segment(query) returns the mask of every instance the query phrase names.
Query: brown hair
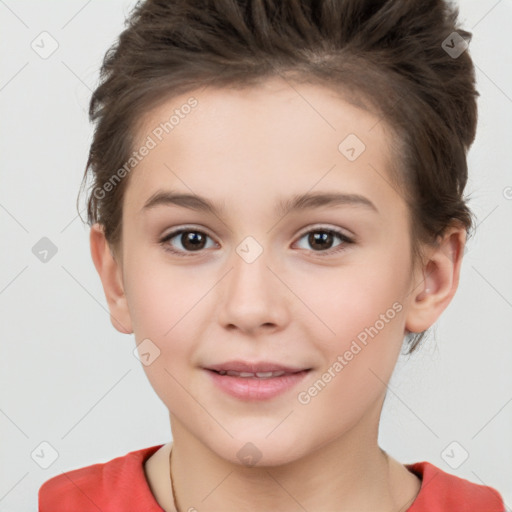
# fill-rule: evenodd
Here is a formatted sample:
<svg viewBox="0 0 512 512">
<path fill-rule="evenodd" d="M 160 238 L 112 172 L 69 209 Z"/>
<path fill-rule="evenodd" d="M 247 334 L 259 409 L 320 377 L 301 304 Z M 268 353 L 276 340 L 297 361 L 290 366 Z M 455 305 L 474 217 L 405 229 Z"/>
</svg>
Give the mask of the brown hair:
<svg viewBox="0 0 512 512">
<path fill-rule="evenodd" d="M 474 67 L 467 50 L 456 56 L 445 51 L 442 41 L 469 41 L 472 34 L 457 27 L 458 9 L 443 0 L 206 0 L 146 0 L 135 5 L 118 40 L 106 53 L 100 73 L 100 83 L 90 100 L 89 117 L 95 128 L 82 185 L 91 171 L 93 176 L 87 207 L 89 225 L 99 221 L 114 254 L 120 243 L 123 199 L 130 175 L 109 187 L 105 187 L 134 151 L 138 128 L 146 112 L 169 98 L 207 85 L 237 87 L 254 86 L 268 78 L 280 76 L 296 83 L 305 82 L 328 86 L 353 102 L 378 114 L 392 130 L 392 185 L 402 194 L 410 210 L 410 233 L 413 262 L 421 258 L 422 243 L 434 243 L 454 221 L 464 226 L 470 236 L 473 225 L 472 215 L 462 195 L 467 179 L 466 153 L 475 138 L 477 112 Z M 408 339 L 411 354 L 424 335 L 426 330 Z"/>
</svg>

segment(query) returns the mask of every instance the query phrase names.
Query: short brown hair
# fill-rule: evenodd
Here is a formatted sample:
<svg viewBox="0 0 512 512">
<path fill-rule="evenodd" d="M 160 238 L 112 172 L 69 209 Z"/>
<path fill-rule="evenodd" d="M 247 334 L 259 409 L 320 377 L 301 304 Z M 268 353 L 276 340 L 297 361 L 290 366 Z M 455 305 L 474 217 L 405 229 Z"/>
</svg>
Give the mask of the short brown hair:
<svg viewBox="0 0 512 512">
<path fill-rule="evenodd" d="M 462 195 L 468 178 L 466 154 L 475 137 L 477 113 L 474 67 L 467 50 L 455 57 L 444 50 L 442 41 L 455 37 L 470 42 L 471 34 L 457 26 L 458 9 L 444 0 L 207 0 L 146 0 L 135 5 L 118 40 L 106 53 L 100 73 L 100 83 L 90 100 L 89 117 L 95 129 L 82 184 L 91 172 L 93 176 L 87 207 L 89 224 L 100 223 L 111 248 L 115 251 L 120 244 L 123 199 L 129 177 L 123 179 L 105 195 L 96 193 L 129 158 L 133 150 L 139 124 L 147 112 L 169 98 L 207 85 L 237 87 L 254 86 L 268 78 L 280 76 L 296 83 L 305 82 L 329 86 L 355 103 L 377 113 L 395 133 L 392 147 L 396 170 L 390 170 L 393 186 L 402 193 L 410 212 L 411 253 L 414 261 L 421 258 L 421 244 L 435 242 L 454 221 L 464 226 L 469 236 L 473 225 L 472 213 Z M 425 331 L 408 339 L 410 354 L 424 335 Z"/>
</svg>

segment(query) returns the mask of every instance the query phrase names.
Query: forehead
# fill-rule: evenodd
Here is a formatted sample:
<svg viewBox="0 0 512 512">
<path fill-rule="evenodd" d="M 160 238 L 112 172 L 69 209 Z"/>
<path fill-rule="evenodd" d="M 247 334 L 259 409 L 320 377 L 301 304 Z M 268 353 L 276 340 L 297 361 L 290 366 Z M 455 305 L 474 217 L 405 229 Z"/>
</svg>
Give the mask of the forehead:
<svg viewBox="0 0 512 512">
<path fill-rule="evenodd" d="M 272 79 L 257 86 L 241 88 L 203 88 L 168 99 L 152 110 L 142 119 L 137 134 L 136 149 L 151 139 L 153 147 L 136 166 L 126 193 L 129 203 L 140 209 L 147 198 L 159 188 L 173 188 L 224 200 L 240 200 L 264 189 L 267 195 L 304 192 L 317 186 L 323 189 L 338 189 L 348 192 L 365 191 L 371 195 L 381 195 L 386 182 L 390 181 L 387 175 L 391 160 L 390 141 L 392 136 L 388 126 L 381 118 L 346 101 L 345 97 L 326 87 L 310 84 L 293 84 L 280 79 Z"/>
<path fill-rule="evenodd" d="M 157 107 L 152 109 L 143 116 L 137 130 L 138 142 L 142 143 L 142 138 L 170 121 L 173 126 L 162 135 L 167 139 L 179 140 L 194 135 L 202 141 L 216 143 L 217 134 L 220 138 L 229 131 L 238 133 L 264 136 L 285 128 L 284 135 L 292 142 L 301 134 L 305 134 L 309 137 L 313 132 L 324 132 L 339 138 L 345 131 L 351 129 L 362 137 L 376 129 L 371 138 L 379 138 L 388 127 L 379 114 L 369 110 L 370 101 L 364 101 L 363 96 L 342 87 L 336 90 L 329 86 L 310 83 L 295 83 L 279 78 L 272 78 L 254 86 L 204 87 L 162 101 Z M 194 102 L 193 108 L 188 106 Z"/>
</svg>

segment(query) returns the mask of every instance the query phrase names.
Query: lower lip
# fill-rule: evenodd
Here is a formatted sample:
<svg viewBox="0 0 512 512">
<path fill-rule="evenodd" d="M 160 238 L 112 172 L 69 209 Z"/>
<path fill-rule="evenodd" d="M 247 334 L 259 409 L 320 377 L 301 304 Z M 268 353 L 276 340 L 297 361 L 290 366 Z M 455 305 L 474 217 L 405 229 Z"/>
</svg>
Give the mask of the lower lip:
<svg viewBox="0 0 512 512">
<path fill-rule="evenodd" d="M 223 391 L 232 396 L 243 400 L 252 401 L 266 400 L 274 397 L 292 388 L 304 379 L 309 370 L 306 370 L 291 374 L 285 374 L 278 377 L 265 378 L 240 377 L 223 375 L 211 370 L 205 370 L 210 376 L 215 384 Z"/>
</svg>

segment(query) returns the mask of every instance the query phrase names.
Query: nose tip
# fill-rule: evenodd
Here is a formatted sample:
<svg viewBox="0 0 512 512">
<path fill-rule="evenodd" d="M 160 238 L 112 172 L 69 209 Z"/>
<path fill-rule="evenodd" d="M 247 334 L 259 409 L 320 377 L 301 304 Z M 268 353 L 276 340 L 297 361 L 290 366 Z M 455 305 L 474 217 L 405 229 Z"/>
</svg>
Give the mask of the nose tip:
<svg viewBox="0 0 512 512">
<path fill-rule="evenodd" d="M 261 254 L 249 264 L 243 256 L 235 261 L 224 284 L 224 288 L 219 291 L 219 297 L 220 310 L 219 319 L 228 330 L 239 329 L 249 332 L 260 329 L 267 331 L 279 328 L 285 322 L 286 312 L 283 302 L 286 298 L 279 294 L 279 282 Z M 242 245 L 242 249 L 248 246 L 248 252 L 243 255 L 255 255 L 253 241 L 247 241 L 247 246 Z"/>
</svg>

